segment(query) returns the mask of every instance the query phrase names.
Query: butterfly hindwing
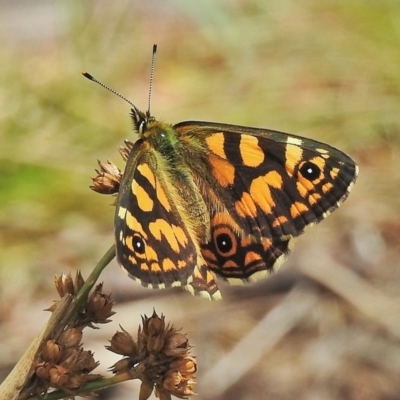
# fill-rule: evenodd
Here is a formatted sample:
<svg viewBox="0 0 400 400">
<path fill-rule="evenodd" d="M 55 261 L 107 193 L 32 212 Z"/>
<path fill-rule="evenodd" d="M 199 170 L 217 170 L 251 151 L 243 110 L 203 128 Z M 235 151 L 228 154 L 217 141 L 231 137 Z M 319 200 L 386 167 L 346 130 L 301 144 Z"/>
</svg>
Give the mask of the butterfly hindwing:
<svg viewBox="0 0 400 400">
<path fill-rule="evenodd" d="M 211 238 L 209 242 L 202 246 L 202 253 L 211 271 L 223 278 L 228 279 L 240 279 L 248 281 L 266 276 L 276 270 L 280 264 L 284 261 L 284 256 L 289 252 L 289 240 L 258 238 L 248 235 L 241 231 L 232 219 L 228 213 L 216 213 L 211 221 Z"/>
</svg>

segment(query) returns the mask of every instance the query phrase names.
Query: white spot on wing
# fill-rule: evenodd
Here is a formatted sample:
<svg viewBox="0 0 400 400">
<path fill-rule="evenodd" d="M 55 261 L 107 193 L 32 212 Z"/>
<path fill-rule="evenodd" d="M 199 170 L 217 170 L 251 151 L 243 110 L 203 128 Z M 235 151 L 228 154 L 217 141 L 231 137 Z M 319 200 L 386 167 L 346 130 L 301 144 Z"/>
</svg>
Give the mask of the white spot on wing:
<svg viewBox="0 0 400 400">
<path fill-rule="evenodd" d="M 125 219 L 127 211 L 128 210 L 124 207 L 120 206 L 118 210 L 118 217 L 122 219 Z"/>
<path fill-rule="evenodd" d="M 289 144 L 298 145 L 302 145 L 303 141 L 300 139 L 295 137 L 289 136 L 288 135 L 286 143 L 287 142 Z"/>
</svg>

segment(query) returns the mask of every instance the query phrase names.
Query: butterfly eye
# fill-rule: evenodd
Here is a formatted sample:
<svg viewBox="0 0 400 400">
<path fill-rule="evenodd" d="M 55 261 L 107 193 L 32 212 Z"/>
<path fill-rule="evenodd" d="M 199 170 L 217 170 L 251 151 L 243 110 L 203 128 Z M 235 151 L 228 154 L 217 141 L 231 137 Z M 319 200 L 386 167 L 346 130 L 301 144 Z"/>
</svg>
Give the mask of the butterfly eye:
<svg viewBox="0 0 400 400">
<path fill-rule="evenodd" d="M 137 234 L 135 234 L 132 241 L 133 247 L 136 253 L 140 254 L 144 254 L 145 250 L 145 243 L 141 236 L 140 236 Z"/>
<path fill-rule="evenodd" d="M 321 171 L 319 167 L 315 164 L 311 162 L 304 162 L 302 166 L 300 167 L 299 171 L 304 178 L 310 181 L 314 181 L 316 179 L 320 177 Z"/>
</svg>

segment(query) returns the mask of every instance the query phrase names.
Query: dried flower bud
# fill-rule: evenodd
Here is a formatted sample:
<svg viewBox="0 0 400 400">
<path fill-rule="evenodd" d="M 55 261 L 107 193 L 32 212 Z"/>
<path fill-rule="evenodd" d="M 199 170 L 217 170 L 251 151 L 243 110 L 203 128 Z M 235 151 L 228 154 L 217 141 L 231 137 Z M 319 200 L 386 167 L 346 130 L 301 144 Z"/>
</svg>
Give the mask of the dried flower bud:
<svg viewBox="0 0 400 400">
<path fill-rule="evenodd" d="M 183 334 L 172 329 L 167 336 L 165 340 L 165 344 L 163 350 L 164 355 L 175 357 L 182 356 L 187 353 L 188 349 L 190 348 L 189 343 L 187 337 Z"/>
<path fill-rule="evenodd" d="M 169 367 L 170 370 L 172 371 L 176 370 L 180 372 L 183 376 L 188 377 L 195 374 L 197 370 L 197 365 L 195 357 L 191 355 L 187 354 L 185 356 L 177 358 L 170 362 Z"/>
<path fill-rule="evenodd" d="M 80 357 L 81 367 L 82 372 L 87 373 L 88 373 L 94 370 L 99 364 L 99 362 L 96 362 L 94 358 L 93 354 L 91 351 L 87 351 L 83 350 L 85 351 L 81 351 Z"/>
<path fill-rule="evenodd" d="M 160 351 L 164 346 L 165 322 L 164 316 L 160 317 L 153 311 L 153 315 L 149 318 L 145 320 L 146 327 L 147 335 L 147 350 L 152 353 L 156 353 Z"/>
<path fill-rule="evenodd" d="M 49 376 L 50 364 L 46 362 L 39 362 L 35 367 L 35 372 L 36 374 L 40 379 L 47 380 L 49 379 Z"/>
<path fill-rule="evenodd" d="M 74 375 L 85 374 L 89 373 L 97 367 L 98 363 L 94 360 L 93 353 L 89 351 L 85 351 L 81 349 L 72 348 L 67 350 L 63 361 L 61 365 L 66 368 L 67 368 L 70 373 Z"/>
<path fill-rule="evenodd" d="M 165 318 L 162 314 L 161 318 L 154 312 L 152 316 L 147 321 L 148 336 L 156 336 L 161 335 L 164 333 L 165 329 Z"/>
<path fill-rule="evenodd" d="M 182 380 L 182 376 L 179 371 L 169 371 L 165 376 L 164 380 L 163 381 L 163 387 L 166 389 L 171 392 L 175 391 L 177 386 L 180 385 L 180 384 Z"/>
<path fill-rule="evenodd" d="M 55 342 L 55 340 L 47 340 L 45 344 L 42 347 L 42 352 L 41 356 L 43 360 L 49 362 L 53 363 L 57 363 L 60 361 L 62 354 L 62 350 L 60 345 Z"/>
<path fill-rule="evenodd" d="M 119 148 L 119 152 L 121 155 L 124 161 L 127 161 L 128 157 L 129 159 L 130 150 L 127 148 L 122 146 L 120 147 Z"/>
<path fill-rule="evenodd" d="M 163 388 L 165 389 L 173 395 L 179 397 L 185 398 L 186 396 L 190 396 L 195 394 L 193 385 L 194 381 L 190 379 L 184 378 L 179 371 L 174 372 L 170 371 L 165 376 L 163 383 Z"/>
<path fill-rule="evenodd" d="M 72 274 L 67 274 L 67 275 L 63 273 L 61 276 L 55 276 L 55 284 L 57 291 L 59 294 L 60 298 L 62 298 L 67 294 L 75 294 L 73 282 L 71 275 Z"/>
<path fill-rule="evenodd" d="M 77 271 L 75 278 L 75 279 L 74 283 L 75 293 L 78 293 L 83 286 L 85 282 L 85 281 L 82 276 L 81 271 Z"/>
<path fill-rule="evenodd" d="M 82 338 L 82 332 L 80 329 L 76 328 L 69 328 L 61 333 L 60 337 L 59 337 L 57 342 L 62 346 L 65 348 L 77 347 L 80 343 Z"/>
<path fill-rule="evenodd" d="M 157 353 L 161 351 L 164 346 L 164 339 L 161 335 L 159 336 L 153 336 L 148 339 L 147 344 L 147 350 L 151 353 Z"/>
<path fill-rule="evenodd" d="M 99 167 L 100 165 L 100 170 L 95 170 L 97 174 L 95 178 L 92 178 L 93 184 L 90 188 L 95 191 L 102 194 L 113 194 L 118 192 L 119 188 L 122 178 L 122 174 L 118 167 L 109 160 L 105 163 L 98 161 Z"/>
<path fill-rule="evenodd" d="M 51 386 L 58 388 L 63 388 L 66 384 L 67 383 L 69 378 L 69 374 L 68 369 L 62 366 L 58 365 L 55 365 L 49 369 L 49 377 Z"/>
<path fill-rule="evenodd" d="M 82 368 L 82 362 L 80 358 L 81 349 L 73 348 L 69 348 L 64 352 L 63 357 L 63 361 L 61 365 L 66 368 L 70 372 L 73 374 L 77 374 L 81 372 Z"/>
<path fill-rule="evenodd" d="M 116 313 L 111 310 L 115 302 L 111 300 L 111 296 L 102 293 L 102 284 L 98 284 L 92 293 L 89 298 L 86 305 L 86 311 L 88 315 L 89 315 L 93 322 L 98 323 L 107 323 L 111 321 L 107 319 Z"/>
<path fill-rule="evenodd" d="M 147 337 L 146 335 L 140 326 L 139 325 L 137 337 L 138 350 L 139 354 L 142 354 L 146 352 L 147 350 Z"/>
<path fill-rule="evenodd" d="M 121 354 L 121 355 L 133 357 L 137 356 L 138 352 L 138 346 L 134 341 L 131 335 L 121 327 L 124 332 L 117 332 L 112 338 L 110 342 L 110 346 L 106 346 L 107 349 L 117 354 Z"/>
</svg>

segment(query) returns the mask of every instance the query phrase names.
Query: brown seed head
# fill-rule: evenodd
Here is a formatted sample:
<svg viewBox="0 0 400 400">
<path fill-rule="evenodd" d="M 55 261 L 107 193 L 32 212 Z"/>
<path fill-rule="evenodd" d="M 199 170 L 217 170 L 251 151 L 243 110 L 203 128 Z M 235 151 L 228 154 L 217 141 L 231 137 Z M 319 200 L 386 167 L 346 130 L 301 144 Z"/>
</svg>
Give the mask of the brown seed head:
<svg viewBox="0 0 400 400">
<path fill-rule="evenodd" d="M 40 362 L 36 364 L 35 368 L 35 372 L 37 376 L 41 379 L 45 380 L 49 380 L 49 376 L 50 364 L 46 362 Z"/>
<path fill-rule="evenodd" d="M 124 161 L 127 161 L 128 157 L 129 159 L 130 150 L 127 148 L 122 146 L 120 147 L 119 148 L 119 152 L 121 155 Z"/>
<path fill-rule="evenodd" d="M 70 349 L 66 349 L 63 355 L 63 360 L 61 364 L 64 367 L 72 374 L 79 374 L 82 370 L 82 361 L 80 357 L 82 350 L 77 348 L 68 348 Z"/>
<path fill-rule="evenodd" d="M 59 344 L 65 348 L 79 347 L 82 337 L 82 330 L 77 328 L 69 328 L 61 333 L 61 334 L 57 341 Z"/>
<path fill-rule="evenodd" d="M 151 336 L 158 336 L 164 334 L 165 328 L 165 318 L 162 314 L 161 318 L 154 312 L 152 316 L 147 320 L 148 335 Z"/>
<path fill-rule="evenodd" d="M 94 358 L 93 353 L 90 351 L 82 350 L 80 356 L 80 361 L 81 371 L 84 373 L 88 373 L 94 370 L 99 364 L 99 362 L 96 362 Z"/>
<path fill-rule="evenodd" d="M 163 382 L 163 388 L 165 389 L 173 395 L 181 398 L 185 398 L 195 394 L 194 389 L 194 381 L 190 379 L 184 378 L 179 371 L 173 372 L 171 371 L 167 373 Z"/>
<path fill-rule="evenodd" d="M 112 351 L 112 352 L 126 356 L 135 357 L 138 355 L 138 345 L 134 341 L 131 335 L 127 331 L 123 330 L 123 332 L 117 332 L 112 338 L 110 342 L 110 346 L 106 346 L 108 350 Z"/>
<path fill-rule="evenodd" d="M 165 317 L 161 315 L 161 318 L 154 312 L 152 316 L 145 321 L 146 325 L 147 337 L 147 350 L 152 353 L 156 353 L 160 351 L 164 346 L 165 324 Z"/>
<path fill-rule="evenodd" d="M 190 348 L 189 343 L 187 337 L 183 333 L 177 332 L 173 329 L 171 329 L 165 339 L 165 344 L 163 350 L 164 355 L 175 357 L 182 356 L 187 353 Z"/>
<path fill-rule="evenodd" d="M 111 299 L 111 295 L 107 295 L 102 293 L 102 284 L 99 284 L 91 294 L 87 302 L 86 307 L 86 312 L 91 319 L 92 322 L 99 323 L 107 323 L 111 321 L 108 318 L 115 314 L 112 310 L 114 303 L 115 302 Z"/>
<path fill-rule="evenodd" d="M 170 362 L 169 367 L 170 371 L 178 371 L 185 377 L 194 378 L 194 374 L 196 373 L 197 369 L 197 363 L 195 357 L 191 355 L 187 354 L 185 356 L 177 358 Z"/>
<path fill-rule="evenodd" d="M 52 363 L 57 363 L 61 360 L 62 354 L 62 349 L 60 345 L 54 340 L 47 340 L 45 344 L 42 347 L 42 351 L 41 356 L 43 360 Z"/>
<path fill-rule="evenodd" d="M 95 178 L 92 178 L 93 184 L 90 188 L 95 191 L 101 194 L 113 194 L 118 192 L 119 188 L 122 178 L 122 174 L 118 167 L 109 160 L 105 163 L 98 161 L 99 167 L 100 165 L 100 170 L 95 169 L 97 174 Z"/>
<path fill-rule="evenodd" d="M 69 378 L 69 374 L 68 369 L 62 366 L 58 365 L 55 365 L 50 368 L 49 373 L 50 385 L 56 388 L 61 388 L 65 387 L 66 383 L 67 383 Z"/>
<path fill-rule="evenodd" d="M 55 284 L 57 291 L 59 294 L 60 298 L 62 298 L 67 294 L 71 294 L 71 295 L 75 294 L 73 281 L 71 275 L 72 274 L 64 274 L 64 273 L 59 276 L 55 275 Z"/>
<path fill-rule="evenodd" d="M 80 271 L 77 271 L 74 282 L 75 293 L 78 293 L 84 284 L 85 282 Z"/>
</svg>

